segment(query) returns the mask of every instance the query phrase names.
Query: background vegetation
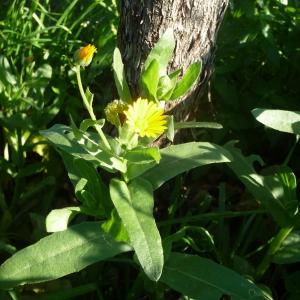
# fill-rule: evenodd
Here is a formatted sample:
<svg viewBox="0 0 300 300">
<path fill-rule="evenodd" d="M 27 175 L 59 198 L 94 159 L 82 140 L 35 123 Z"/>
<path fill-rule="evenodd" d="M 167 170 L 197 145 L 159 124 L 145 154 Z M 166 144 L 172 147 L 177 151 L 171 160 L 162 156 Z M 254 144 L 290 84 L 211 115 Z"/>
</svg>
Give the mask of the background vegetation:
<svg viewBox="0 0 300 300">
<path fill-rule="evenodd" d="M 117 97 L 111 67 L 113 52 L 115 46 L 118 20 L 118 3 L 113 0 L 98 1 L 69 0 L 61 1 L 39 0 L 33 1 L 16 0 L 1 2 L 0 21 L 0 124 L 2 128 L 0 138 L 0 261 L 4 261 L 14 253 L 46 236 L 45 218 L 51 209 L 79 205 L 61 159 L 55 150 L 40 136 L 39 131 L 56 123 L 69 124 L 71 115 L 76 124 L 85 117 L 75 81 L 75 76 L 70 70 L 70 61 L 76 48 L 93 42 L 99 50 L 91 65 L 82 75 L 85 82 L 95 93 L 95 111 L 100 116 L 106 103 Z M 245 155 L 258 154 L 266 164 L 255 164 L 255 171 L 268 175 L 271 166 L 282 165 L 293 147 L 287 166 L 299 177 L 299 147 L 294 148 L 295 136 L 266 128 L 253 117 L 250 111 L 257 107 L 299 110 L 300 79 L 300 9 L 298 1 L 247 0 L 232 0 L 219 35 L 215 71 L 208 90 L 208 100 L 203 99 L 199 121 L 215 121 L 224 125 L 222 130 L 192 129 L 194 140 L 201 141 L 205 140 L 222 145 L 231 140 L 238 140 L 238 146 Z M 174 246 L 177 252 L 200 254 L 226 266 L 249 278 L 255 278 L 258 266 L 271 240 L 278 232 L 278 223 L 261 209 L 259 200 L 245 184 L 235 170 L 222 165 L 199 168 L 179 176 L 156 192 L 155 216 L 162 235 L 168 235 L 184 227 L 184 233 Z M 179 295 L 162 284 L 156 285 L 142 276 L 129 262 L 126 254 L 89 267 L 82 271 L 48 283 L 21 287 L 10 295 L 0 291 L 0 299 L 87 299 L 175 299 L 179 299 Z M 299 266 L 300 254 L 299 248 L 296 252 L 297 259 L 287 264 L 280 255 L 261 278 L 256 278 L 263 288 L 273 294 L 274 299 L 298 299 L 300 278 Z M 297 224 L 290 243 L 295 250 L 300 240 Z M 73 220 L 74 225 L 86 219 L 81 216 Z"/>
</svg>

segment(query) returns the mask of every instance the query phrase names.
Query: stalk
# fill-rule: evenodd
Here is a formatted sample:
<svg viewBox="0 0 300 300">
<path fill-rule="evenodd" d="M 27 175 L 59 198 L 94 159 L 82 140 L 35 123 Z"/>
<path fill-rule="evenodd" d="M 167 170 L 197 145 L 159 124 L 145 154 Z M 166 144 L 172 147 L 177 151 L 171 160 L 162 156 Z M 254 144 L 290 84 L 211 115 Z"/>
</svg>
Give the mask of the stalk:
<svg viewBox="0 0 300 300">
<path fill-rule="evenodd" d="M 85 94 L 82 83 L 80 71 L 80 67 L 81 66 L 77 65 L 75 71 L 76 69 L 76 73 L 77 81 L 80 93 L 83 100 L 84 105 L 88 112 L 92 120 L 95 121 L 97 120 L 92 108 L 89 104 L 88 100 Z M 106 138 L 101 128 L 98 124 L 95 124 L 94 126 L 100 138 L 108 150 L 111 150 L 111 147 Z"/>
<path fill-rule="evenodd" d="M 17 158 L 16 165 L 17 163 L 18 173 L 23 168 L 24 162 L 24 158 L 22 140 L 22 133 L 21 129 L 17 129 L 16 131 L 17 137 Z M 13 211 L 17 205 L 20 195 L 20 189 L 22 185 L 23 179 L 17 176 L 16 177 L 15 182 L 15 186 L 11 203 L 10 207 L 11 211 Z"/>
<path fill-rule="evenodd" d="M 256 274 L 257 279 L 259 279 L 262 277 L 269 267 L 271 263 L 273 257 L 280 247 L 283 242 L 287 237 L 293 229 L 293 225 L 289 227 L 285 227 L 281 229 L 278 233 L 273 239 L 268 249 L 259 266 L 258 267 Z"/>
<path fill-rule="evenodd" d="M 299 140 L 300 135 L 299 137 L 299 135 L 296 135 L 296 139 L 292 147 L 291 147 L 289 152 L 283 164 L 285 166 L 287 165 L 294 151 L 295 147 L 296 147 Z"/>
<path fill-rule="evenodd" d="M 204 213 L 196 215 L 186 217 L 176 218 L 164 221 L 162 221 L 158 223 L 159 227 L 167 226 L 176 224 L 185 223 L 189 223 L 201 221 L 206 220 L 216 220 L 224 218 L 230 218 L 246 216 L 254 214 L 265 214 L 266 212 L 267 211 L 259 210 L 252 210 L 250 211 L 240 211 L 236 212 L 232 211 L 217 212 L 209 213 Z"/>
</svg>

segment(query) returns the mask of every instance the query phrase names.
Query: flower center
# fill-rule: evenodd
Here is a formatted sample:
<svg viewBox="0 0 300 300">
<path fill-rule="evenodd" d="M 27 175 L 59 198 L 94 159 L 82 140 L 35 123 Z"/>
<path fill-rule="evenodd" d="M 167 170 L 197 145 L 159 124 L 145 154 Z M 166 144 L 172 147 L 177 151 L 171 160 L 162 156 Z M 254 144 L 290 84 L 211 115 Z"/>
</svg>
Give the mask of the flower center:
<svg viewBox="0 0 300 300">
<path fill-rule="evenodd" d="M 146 120 L 139 118 L 137 118 L 135 122 L 135 126 L 138 132 L 143 133 L 146 129 L 147 131 L 148 126 L 148 122 Z"/>
</svg>

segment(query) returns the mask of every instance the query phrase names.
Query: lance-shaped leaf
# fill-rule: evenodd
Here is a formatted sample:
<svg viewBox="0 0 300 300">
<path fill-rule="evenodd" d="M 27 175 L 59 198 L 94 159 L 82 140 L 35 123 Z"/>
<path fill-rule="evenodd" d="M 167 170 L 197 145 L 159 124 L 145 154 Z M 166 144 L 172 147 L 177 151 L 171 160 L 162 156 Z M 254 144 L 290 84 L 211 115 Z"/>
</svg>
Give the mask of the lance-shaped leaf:
<svg viewBox="0 0 300 300">
<path fill-rule="evenodd" d="M 80 158 L 77 158 L 67 153 L 61 151 L 60 153 L 62 157 L 70 179 L 75 189 L 75 194 L 78 199 L 83 203 L 83 207 L 88 210 L 89 213 L 96 216 L 101 217 L 105 216 L 108 217 L 110 216 L 110 212 L 113 206 L 110 199 L 108 187 L 102 182 L 100 175 L 97 171 L 93 164 L 87 161 Z"/>
<path fill-rule="evenodd" d="M 125 174 L 126 178 L 126 179 L 131 180 L 136 177 L 139 176 L 149 169 L 151 168 L 158 163 L 159 163 L 160 158 L 161 158 L 159 150 L 157 147 L 151 147 L 149 148 L 138 148 L 131 150 L 128 151 L 124 156 L 125 159 L 128 160 L 127 165 L 127 173 Z"/>
<path fill-rule="evenodd" d="M 175 41 L 173 31 L 171 28 L 168 28 L 156 44 L 149 54 L 145 62 L 144 69 L 147 69 L 151 62 L 155 59 L 159 62 L 159 72 L 160 76 L 162 76 L 166 75 L 166 73 L 167 67 L 169 62 L 172 57 L 175 46 Z"/>
<path fill-rule="evenodd" d="M 13 74 L 11 66 L 7 58 L 2 55 L 0 55 L 0 92 L 2 92 L 2 86 L 9 85 L 15 85 L 17 84 L 17 80 L 15 76 Z"/>
<path fill-rule="evenodd" d="M 284 240 L 279 249 L 276 253 L 273 258 L 273 262 L 277 263 L 278 264 L 289 264 L 296 263 L 300 262 L 300 231 L 296 231 L 289 234 L 289 236 Z"/>
<path fill-rule="evenodd" d="M 157 96 L 158 100 L 163 100 L 168 101 L 170 98 L 176 86 L 177 80 L 177 76 L 175 76 L 172 78 L 166 74 L 159 79 L 157 90 Z"/>
<path fill-rule="evenodd" d="M 150 183 L 143 179 L 137 178 L 128 185 L 123 181 L 117 179 L 113 179 L 110 184 L 110 192 L 111 198 L 124 225 L 128 233 L 129 238 L 139 261 L 144 271 L 150 279 L 156 281 L 160 278 L 163 266 L 163 252 L 161 238 L 153 216 L 153 207 L 154 205 L 152 188 Z"/>
<path fill-rule="evenodd" d="M 208 259 L 193 255 L 177 253 L 171 253 L 167 262 L 160 280 L 175 290 L 183 294 L 196 300 L 196 299 L 203 300 L 201 299 L 210 300 L 221 299 L 222 295 L 230 296 L 234 299 L 252 300 L 267 299 L 271 300 L 272 298 L 266 294 L 253 283 L 251 281 L 247 280 L 237 273 Z"/>
<path fill-rule="evenodd" d="M 47 130 L 43 130 L 39 132 L 59 149 L 71 155 L 85 160 L 91 162 L 95 167 L 99 166 L 111 172 L 115 172 L 117 170 L 124 172 L 126 171 L 126 163 L 119 158 L 106 151 L 105 147 L 101 143 L 99 140 L 95 141 L 92 136 L 88 133 L 83 133 L 79 131 L 75 133 L 70 127 L 61 124 L 57 124 Z M 80 134 L 80 136 L 76 135 Z"/>
<path fill-rule="evenodd" d="M 47 216 L 46 219 L 46 228 L 47 232 L 56 232 L 66 230 L 70 221 L 74 218 L 76 214 L 80 213 L 81 209 L 80 207 L 67 207 L 65 208 L 52 210 Z"/>
<path fill-rule="evenodd" d="M 159 62 L 155 59 L 153 59 L 149 65 L 148 68 L 144 70 L 141 76 L 140 83 L 141 81 L 141 89 L 144 91 L 146 98 L 150 99 L 154 101 L 157 100 L 157 91 L 159 79 Z"/>
<path fill-rule="evenodd" d="M 154 190 L 161 186 L 163 183 L 179 174 L 199 166 L 215 163 L 229 162 L 231 157 L 229 153 L 223 148 L 217 145 L 205 142 L 190 142 L 192 143 L 187 143 L 168 147 L 161 150 L 161 159 L 160 163 L 144 173 L 142 177 L 149 181 L 152 185 Z"/>
<path fill-rule="evenodd" d="M 213 122 L 196 122 L 190 121 L 192 122 L 176 122 L 174 125 L 175 129 L 179 129 L 196 128 L 200 128 L 217 129 L 222 129 L 223 127 L 221 124 Z"/>
<path fill-rule="evenodd" d="M 192 64 L 191 64 L 186 71 L 186 72 L 182 78 L 179 82 L 177 82 L 176 86 L 170 98 L 172 100 L 174 100 L 182 96 L 195 84 L 198 79 L 201 72 L 202 64 L 201 62 L 197 62 Z"/>
<path fill-rule="evenodd" d="M 89 127 L 98 126 L 98 128 L 102 128 L 104 126 L 105 120 L 106 119 L 101 119 L 96 121 L 91 119 L 86 119 L 81 122 L 80 127 L 79 129 L 84 132 L 87 131 L 87 130 Z"/>
<path fill-rule="evenodd" d="M 272 215 L 276 221 L 281 227 L 290 226 L 294 223 L 295 215 L 297 212 L 297 202 L 294 196 L 295 183 L 293 174 L 286 168 L 280 170 L 276 173 L 272 175 L 264 176 L 257 174 L 252 163 L 260 157 L 255 156 L 245 157 L 239 149 L 235 148 L 232 143 L 226 143 L 225 147 L 233 157 L 233 160 L 228 165 L 243 183 L 249 191 Z"/>
<path fill-rule="evenodd" d="M 87 88 L 85 94 L 87 100 L 88 106 L 87 108 L 90 109 L 92 109 L 93 102 L 94 98 L 94 94 L 88 89 L 90 88 Z"/>
<path fill-rule="evenodd" d="M 120 253 L 130 251 L 131 247 L 124 243 L 115 241 L 111 236 L 101 230 L 99 222 L 86 222 L 71 227 L 64 231 L 54 233 L 42 239 L 35 244 L 23 249 L 19 251 L 6 261 L 0 267 L 0 288 L 4 289 L 8 289 L 19 285 L 42 282 L 56 279 L 81 270 L 89 265 L 114 256 Z"/>
<path fill-rule="evenodd" d="M 113 63 L 114 77 L 119 96 L 125 102 L 129 103 L 132 101 L 130 91 L 126 80 L 124 68 L 120 51 L 117 47 L 114 51 L 113 59 Z"/>
<path fill-rule="evenodd" d="M 300 135 L 300 112 L 293 111 L 289 111 L 273 109 L 266 109 L 258 108 L 253 110 L 252 109 L 252 113 L 256 119 L 256 120 L 269 127 L 279 131 Z"/>
<path fill-rule="evenodd" d="M 172 115 L 167 117 L 167 130 L 166 135 L 169 140 L 173 142 L 175 135 L 175 131 L 174 116 L 173 117 Z"/>
</svg>

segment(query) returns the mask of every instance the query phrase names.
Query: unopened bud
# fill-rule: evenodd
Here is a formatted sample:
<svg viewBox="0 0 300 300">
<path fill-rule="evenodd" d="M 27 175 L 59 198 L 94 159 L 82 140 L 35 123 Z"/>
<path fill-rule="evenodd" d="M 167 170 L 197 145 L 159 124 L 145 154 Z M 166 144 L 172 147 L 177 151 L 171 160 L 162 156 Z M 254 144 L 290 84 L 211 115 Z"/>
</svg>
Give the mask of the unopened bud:
<svg viewBox="0 0 300 300">
<path fill-rule="evenodd" d="M 91 62 L 94 54 L 97 50 L 95 46 L 90 44 L 88 46 L 82 47 L 76 51 L 74 55 L 74 59 L 76 64 L 84 67 L 88 66 Z"/>
</svg>

